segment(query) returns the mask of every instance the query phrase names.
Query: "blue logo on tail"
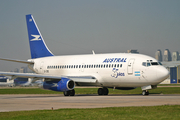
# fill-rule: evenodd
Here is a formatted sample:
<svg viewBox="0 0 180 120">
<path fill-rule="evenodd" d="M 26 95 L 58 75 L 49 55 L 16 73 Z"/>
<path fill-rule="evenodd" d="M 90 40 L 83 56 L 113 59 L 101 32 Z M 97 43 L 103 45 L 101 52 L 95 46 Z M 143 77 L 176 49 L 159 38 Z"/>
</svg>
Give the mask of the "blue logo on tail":
<svg viewBox="0 0 180 120">
<path fill-rule="evenodd" d="M 40 35 L 30 35 L 35 38 L 30 40 L 31 41 L 36 41 L 41 40 Z"/>
</svg>

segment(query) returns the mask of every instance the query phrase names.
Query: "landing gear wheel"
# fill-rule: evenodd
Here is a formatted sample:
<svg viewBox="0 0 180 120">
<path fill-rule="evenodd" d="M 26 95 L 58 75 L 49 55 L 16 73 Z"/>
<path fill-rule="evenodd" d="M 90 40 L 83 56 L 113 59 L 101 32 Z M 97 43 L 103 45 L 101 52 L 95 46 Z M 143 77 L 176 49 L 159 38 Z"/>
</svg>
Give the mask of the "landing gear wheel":
<svg viewBox="0 0 180 120">
<path fill-rule="evenodd" d="M 70 96 L 74 96 L 75 94 L 75 90 L 73 89 L 74 90 L 70 90 Z"/>
<path fill-rule="evenodd" d="M 149 95 L 149 91 L 145 90 L 143 90 L 142 93 L 143 96 L 148 95 Z"/>
<path fill-rule="evenodd" d="M 100 88 L 98 90 L 98 95 L 103 95 L 103 90 L 104 89 Z"/>
<path fill-rule="evenodd" d="M 104 95 L 108 95 L 109 91 L 108 88 L 104 87 L 103 90 Z"/>
<path fill-rule="evenodd" d="M 64 96 L 74 96 L 75 94 L 75 90 L 74 89 L 69 91 L 64 91 L 63 94 L 64 92 Z"/>
<path fill-rule="evenodd" d="M 69 96 L 70 95 L 70 91 L 64 91 L 63 94 L 64 92 L 64 96 Z"/>
<path fill-rule="evenodd" d="M 99 88 L 98 91 L 98 95 L 108 95 L 109 91 L 108 88 L 104 87 L 105 88 Z"/>
</svg>

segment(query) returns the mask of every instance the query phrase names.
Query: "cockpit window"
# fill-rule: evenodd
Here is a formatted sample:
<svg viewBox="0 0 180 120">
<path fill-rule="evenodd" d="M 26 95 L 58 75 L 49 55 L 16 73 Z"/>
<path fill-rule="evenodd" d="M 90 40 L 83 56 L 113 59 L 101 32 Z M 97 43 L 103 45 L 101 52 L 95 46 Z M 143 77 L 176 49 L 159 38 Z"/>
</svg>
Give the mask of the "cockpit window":
<svg viewBox="0 0 180 120">
<path fill-rule="evenodd" d="M 158 62 L 151 62 L 152 65 L 159 65 Z"/>
<path fill-rule="evenodd" d="M 158 65 L 162 65 L 161 62 L 154 62 L 151 60 L 149 61 L 148 59 L 147 62 L 142 62 L 142 66 L 146 66 L 147 67 L 152 65 L 153 66 Z"/>
<path fill-rule="evenodd" d="M 158 61 L 159 65 L 163 65 L 161 64 L 163 63 L 159 62 Z"/>
<path fill-rule="evenodd" d="M 147 66 L 151 66 L 151 64 L 149 63 L 147 63 Z"/>
<path fill-rule="evenodd" d="M 147 67 L 152 65 L 151 64 L 150 62 L 149 62 L 143 62 L 142 65 Z"/>
<path fill-rule="evenodd" d="M 145 66 L 146 66 L 146 62 L 143 62 L 142 65 Z"/>
</svg>

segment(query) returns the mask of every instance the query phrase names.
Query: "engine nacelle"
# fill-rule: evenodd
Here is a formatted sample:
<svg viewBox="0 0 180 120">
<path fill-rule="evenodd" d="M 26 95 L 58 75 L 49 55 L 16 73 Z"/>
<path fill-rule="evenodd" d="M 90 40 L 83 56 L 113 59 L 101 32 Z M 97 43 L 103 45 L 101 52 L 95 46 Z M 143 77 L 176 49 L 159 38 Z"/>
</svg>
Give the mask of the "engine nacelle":
<svg viewBox="0 0 180 120">
<path fill-rule="evenodd" d="M 60 80 L 56 80 L 48 81 L 44 82 L 42 88 L 43 86 L 43 89 L 53 90 L 54 91 L 58 91 L 62 92 L 67 91 L 74 89 L 75 85 L 74 81 L 67 78 L 63 78 Z"/>
</svg>

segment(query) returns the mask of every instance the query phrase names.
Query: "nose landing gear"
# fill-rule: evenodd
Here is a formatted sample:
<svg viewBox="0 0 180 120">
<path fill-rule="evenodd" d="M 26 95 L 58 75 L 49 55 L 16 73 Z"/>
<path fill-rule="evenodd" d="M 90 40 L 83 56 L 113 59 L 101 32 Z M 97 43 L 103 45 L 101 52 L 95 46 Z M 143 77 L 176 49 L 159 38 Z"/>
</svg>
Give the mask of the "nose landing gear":
<svg viewBox="0 0 180 120">
<path fill-rule="evenodd" d="M 147 90 L 143 90 L 142 93 L 143 96 L 148 95 L 149 95 L 149 91 Z"/>
</svg>

